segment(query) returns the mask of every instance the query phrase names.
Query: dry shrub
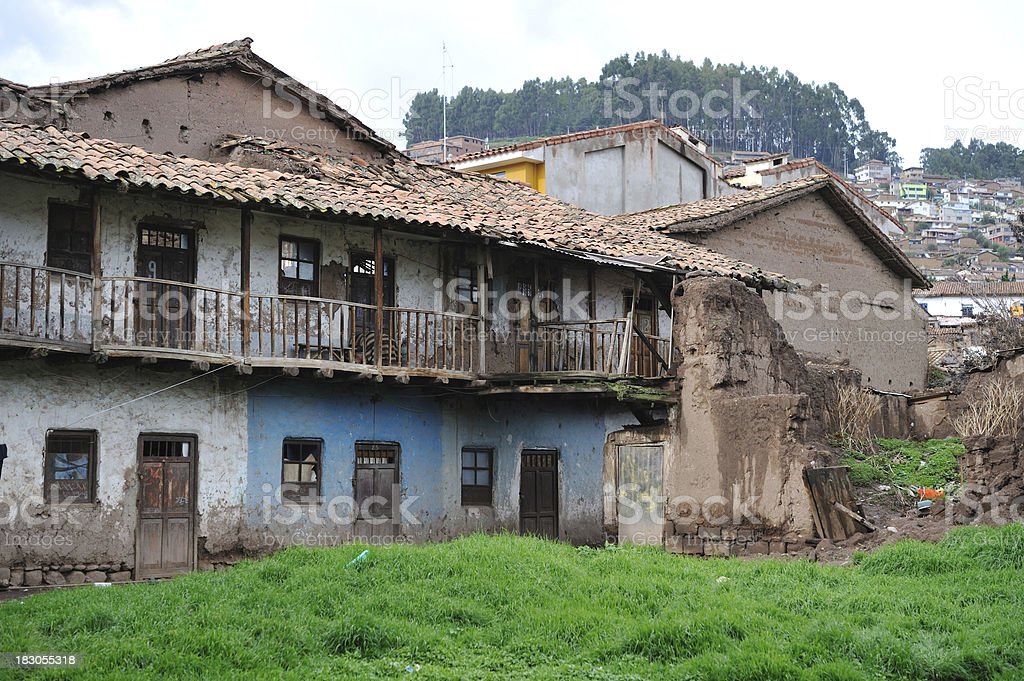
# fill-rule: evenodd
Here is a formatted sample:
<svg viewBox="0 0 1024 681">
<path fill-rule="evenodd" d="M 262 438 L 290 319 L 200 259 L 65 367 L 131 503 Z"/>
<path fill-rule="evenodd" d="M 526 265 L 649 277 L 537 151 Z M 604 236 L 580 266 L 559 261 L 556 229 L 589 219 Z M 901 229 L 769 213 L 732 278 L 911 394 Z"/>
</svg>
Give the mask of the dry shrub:
<svg viewBox="0 0 1024 681">
<path fill-rule="evenodd" d="M 871 439 L 870 426 L 873 419 L 880 411 L 882 406 L 881 399 L 878 395 L 856 386 L 846 385 L 838 388 L 836 392 L 835 418 L 839 437 L 848 442 L 860 444 L 867 444 Z"/>
<path fill-rule="evenodd" d="M 975 436 L 1013 435 L 1019 430 L 1024 409 L 1024 389 L 1011 381 L 1003 379 L 997 379 L 987 383 L 982 389 L 979 399 L 972 401 L 964 411 L 952 421 L 953 428 L 961 438 Z"/>
</svg>

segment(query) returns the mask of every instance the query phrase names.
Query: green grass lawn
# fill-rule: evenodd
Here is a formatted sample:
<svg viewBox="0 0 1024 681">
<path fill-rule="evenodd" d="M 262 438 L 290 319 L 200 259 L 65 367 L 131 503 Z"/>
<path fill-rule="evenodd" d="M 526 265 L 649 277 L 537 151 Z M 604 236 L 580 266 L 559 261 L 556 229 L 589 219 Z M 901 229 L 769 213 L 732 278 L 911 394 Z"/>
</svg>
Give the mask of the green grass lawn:
<svg viewBox="0 0 1024 681">
<path fill-rule="evenodd" d="M 856 559 L 854 567 L 825 566 L 804 561 L 699 559 L 669 555 L 657 549 L 583 549 L 515 536 L 475 536 L 444 544 L 371 549 L 369 559 L 355 568 L 344 567 L 363 548 L 294 549 L 223 572 L 194 574 L 167 582 L 101 589 L 92 587 L 58 591 L 0 604 L 0 650 L 8 652 L 75 652 L 85 655 L 84 668 L 41 674 L 52 678 L 199 678 L 622 679 L 1008 679 L 1024 677 L 1024 525 L 997 529 L 966 528 L 954 531 L 940 544 L 899 543 Z"/>
</svg>

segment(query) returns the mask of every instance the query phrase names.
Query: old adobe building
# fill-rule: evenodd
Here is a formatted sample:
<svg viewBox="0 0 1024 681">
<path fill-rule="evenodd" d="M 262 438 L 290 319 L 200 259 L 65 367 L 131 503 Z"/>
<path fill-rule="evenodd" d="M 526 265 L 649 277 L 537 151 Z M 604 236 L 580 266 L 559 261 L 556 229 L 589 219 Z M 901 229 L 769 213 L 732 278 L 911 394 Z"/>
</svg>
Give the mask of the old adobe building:
<svg viewBox="0 0 1024 681">
<path fill-rule="evenodd" d="M 828 380 L 808 370 L 757 296 L 791 284 L 768 270 L 652 230 L 643 231 L 537 193 L 519 183 L 412 163 L 372 139 L 328 149 L 261 137 L 243 113 L 253 103 L 240 99 L 205 109 L 188 155 L 170 154 L 156 134 L 133 146 L 101 137 L 105 118 L 87 117 L 89 136 L 55 127 L 0 123 L 0 440 L 9 450 L 0 475 L 0 518 L 4 523 L 0 562 L 13 583 L 39 584 L 166 576 L 290 545 L 433 540 L 473 531 L 518 530 L 582 544 L 612 540 L 664 544 L 673 550 L 730 553 L 741 530 L 756 552 L 772 539 L 813 531 L 800 472 L 819 457 Z M 217 47 L 151 79 L 113 79 L 103 93 L 124 112 L 157 87 L 178 103 L 189 101 L 187 81 L 213 82 L 234 68 Z M 726 495 L 736 504 L 727 513 L 717 506 Z"/>
</svg>

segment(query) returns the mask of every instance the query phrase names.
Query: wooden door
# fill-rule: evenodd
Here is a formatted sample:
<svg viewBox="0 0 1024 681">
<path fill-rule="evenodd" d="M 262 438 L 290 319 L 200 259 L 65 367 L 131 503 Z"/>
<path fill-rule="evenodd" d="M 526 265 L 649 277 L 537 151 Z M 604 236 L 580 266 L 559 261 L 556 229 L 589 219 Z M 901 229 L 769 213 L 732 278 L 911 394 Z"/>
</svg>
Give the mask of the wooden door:
<svg viewBox="0 0 1024 681">
<path fill-rule="evenodd" d="M 396 515 L 399 499 L 399 446 L 393 443 L 372 443 L 362 442 L 356 444 L 354 495 L 356 506 L 355 534 L 357 539 L 371 543 L 384 541 L 393 537 L 398 531 L 399 519 Z"/>
<path fill-rule="evenodd" d="M 193 324 L 191 306 L 193 291 L 191 287 L 174 283 L 195 284 L 195 234 L 189 230 L 142 225 L 139 230 L 139 241 L 137 263 L 137 276 L 161 281 L 139 283 L 138 292 L 136 331 L 138 345 L 166 348 L 191 349 L 193 340 Z"/>
<path fill-rule="evenodd" d="M 617 449 L 616 473 L 618 534 L 620 543 L 643 545 L 663 545 L 663 451 L 663 444 L 649 445 L 621 445 Z"/>
<path fill-rule="evenodd" d="M 165 577 L 190 571 L 194 564 L 195 538 L 195 483 L 196 439 L 190 436 L 162 435 L 144 435 L 140 438 L 139 455 L 139 476 L 140 480 L 138 509 L 139 515 L 137 537 L 136 578 Z"/>
<path fill-rule="evenodd" d="M 362 305 L 353 308 L 351 323 L 355 343 L 356 361 L 371 364 L 376 362 L 376 298 L 375 281 L 376 263 L 373 254 L 354 252 L 349 255 L 352 263 L 349 279 L 349 301 Z M 395 262 L 393 258 L 385 258 L 383 276 L 383 307 L 394 306 L 396 289 L 394 280 Z M 391 315 L 385 313 L 382 320 L 382 328 L 386 340 L 391 341 L 391 332 L 392 322 Z M 386 351 L 382 356 L 386 361 L 390 356 L 390 351 L 394 343 L 388 341 Z"/>
<path fill-rule="evenodd" d="M 558 523 L 558 476 L 557 472 L 558 454 L 557 450 L 524 450 L 522 456 L 520 494 L 520 532 L 557 540 L 559 536 Z"/>
</svg>

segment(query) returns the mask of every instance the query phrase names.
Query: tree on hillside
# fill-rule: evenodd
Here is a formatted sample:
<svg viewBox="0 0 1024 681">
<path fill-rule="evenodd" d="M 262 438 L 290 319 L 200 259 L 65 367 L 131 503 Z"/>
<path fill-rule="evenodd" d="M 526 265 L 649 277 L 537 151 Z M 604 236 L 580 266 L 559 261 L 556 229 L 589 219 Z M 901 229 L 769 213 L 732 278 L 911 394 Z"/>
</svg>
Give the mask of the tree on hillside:
<svg viewBox="0 0 1024 681">
<path fill-rule="evenodd" d="M 656 118 L 671 124 L 683 124 L 721 152 L 735 149 L 793 153 L 797 157 L 812 156 L 840 171 L 872 157 L 898 163 L 894 141 L 887 133 L 872 129 L 858 100 L 849 98 L 836 83 L 818 84 L 801 82 L 793 73 L 773 68 L 683 60 L 664 51 L 659 54 L 622 55 L 607 62 L 596 81 L 568 78 L 526 81 L 520 88 L 507 92 L 465 87 L 449 103 L 449 132 L 489 138 L 507 138 L 545 136 Z M 417 94 L 405 119 L 406 136 L 410 143 L 440 136 L 441 96 L 434 90 Z"/>
</svg>

